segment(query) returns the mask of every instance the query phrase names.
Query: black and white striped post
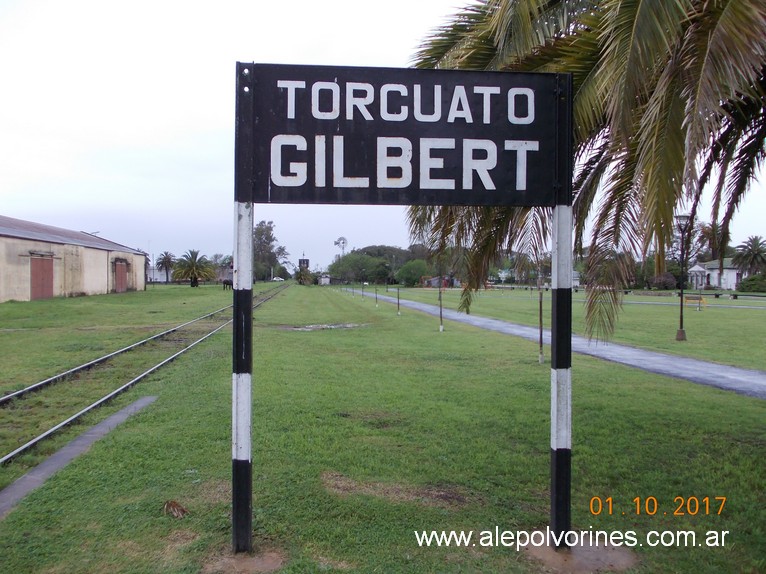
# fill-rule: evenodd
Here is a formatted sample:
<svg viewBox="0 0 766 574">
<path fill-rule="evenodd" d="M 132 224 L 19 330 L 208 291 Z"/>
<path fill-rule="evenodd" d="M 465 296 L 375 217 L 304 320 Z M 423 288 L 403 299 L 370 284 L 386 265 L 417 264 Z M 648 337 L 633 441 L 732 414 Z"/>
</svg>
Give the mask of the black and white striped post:
<svg viewBox="0 0 766 574">
<path fill-rule="evenodd" d="M 571 398 L 572 272 L 572 234 L 573 226 L 571 178 L 572 170 L 571 155 L 563 154 L 558 159 L 556 169 L 560 172 L 557 180 L 561 183 L 556 194 L 556 203 L 553 209 L 552 270 L 551 380 L 551 529 L 560 541 L 559 547 L 566 545 L 563 534 L 571 529 L 571 460 L 572 438 Z M 558 126 L 566 134 L 571 134 L 571 108 L 562 105 Z M 571 94 L 571 78 L 565 77 L 566 86 L 562 91 Z"/>
<path fill-rule="evenodd" d="M 253 141 L 253 120 L 252 71 L 247 65 L 237 63 L 236 123 L 235 128 L 235 229 L 233 287 L 233 364 L 232 387 L 232 536 L 234 552 L 252 552 L 252 460 L 251 455 L 252 351 L 252 238 L 254 219 L 252 194 L 251 171 L 252 161 L 248 152 Z"/>
<path fill-rule="evenodd" d="M 252 547 L 252 475 L 250 437 L 252 358 L 252 203 L 439 205 L 552 207 L 554 219 L 551 386 L 551 529 L 558 535 L 570 529 L 571 433 L 572 83 L 570 74 L 488 73 L 468 71 L 304 66 L 238 63 L 235 187 L 237 238 L 235 256 L 235 297 L 233 441 L 233 497 L 234 551 L 246 551 Z M 419 148 L 421 161 L 410 161 L 418 133 L 456 143 L 455 117 L 466 120 L 483 108 L 483 123 L 476 122 L 462 136 L 472 143 L 450 161 L 462 162 L 462 187 L 446 172 L 435 177 L 430 171 L 436 168 L 428 146 Z M 418 113 L 409 114 L 406 103 L 396 112 L 374 99 L 379 93 L 382 103 L 392 86 L 401 95 L 407 94 L 408 87 L 449 90 L 459 108 L 433 120 Z M 391 121 L 402 121 L 400 137 L 393 137 Z M 472 189 L 477 174 L 484 188 L 479 194 Z M 377 180 L 366 176 L 347 177 L 346 173 L 377 174 Z M 364 138 L 359 139 L 359 120 L 365 118 Z M 326 152 L 330 135 L 333 142 L 333 161 Z M 341 113 L 341 99 L 346 98 L 345 113 Z"/>
</svg>

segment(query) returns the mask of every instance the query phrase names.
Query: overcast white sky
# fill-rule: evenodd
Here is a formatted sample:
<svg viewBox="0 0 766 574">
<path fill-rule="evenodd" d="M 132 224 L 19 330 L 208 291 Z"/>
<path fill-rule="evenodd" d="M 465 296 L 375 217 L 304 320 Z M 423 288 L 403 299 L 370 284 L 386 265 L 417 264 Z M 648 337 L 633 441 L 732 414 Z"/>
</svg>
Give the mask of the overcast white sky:
<svg viewBox="0 0 766 574">
<path fill-rule="evenodd" d="M 193 248 L 207 255 L 233 252 L 233 177 L 235 62 L 407 67 L 420 40 L 464 4 L 464 0 L 389 0 L 382 2 L 355 0 L 294 0 L 287 2 L 220 0 L 209 2 L 190 0 L 0 0 L 0 214 L 75 230 L 98 232 L 103 237 L 156 255 L 167 250 L 178 256 Z M 332 244 L 340 235 L 348 238 L 348 249 L 374 244 L 409 246 L 403 207 L 347 207 L 256 204 L 255 220 L 274 220 L 277 240 L 288 249 L 294 263 L 305 253 L 313 269 L 326 267 L 340 250 Z M 766 235 L 764 184 L 752 191 L 735 224 L 732 238 L 735 245 L 750 235 Z"/>
</svg>

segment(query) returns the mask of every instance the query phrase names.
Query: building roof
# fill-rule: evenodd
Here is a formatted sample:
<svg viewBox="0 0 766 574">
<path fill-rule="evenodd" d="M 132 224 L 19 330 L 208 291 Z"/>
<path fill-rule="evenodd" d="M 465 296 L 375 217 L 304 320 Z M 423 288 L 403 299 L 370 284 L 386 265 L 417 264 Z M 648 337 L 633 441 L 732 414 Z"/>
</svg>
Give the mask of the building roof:
<svg viewBox="0 0 766 574">
<path fill-rule="evenodd" d="M 136 254 L 145 254 L 140 251 L 99 237 L 82 231 L 73 231 L 61 228 L 12 218 L 0 215 L 0 236 L 32 240 L 60 244 L 76 245 L 95 249 L 111 251 L 118 251 Z"/>
<path fill-rule="evenodd" d="M 717 271 L 720 267 L 718 259 L 714 261 L 711 261 L 704 263 L 705 268 L 709 270 L 713 270 Z M 732 258 L 724 258 L 723 263 L 723 269 L 734 269 L 738 268 L 732 263 Z"/>
</svg>

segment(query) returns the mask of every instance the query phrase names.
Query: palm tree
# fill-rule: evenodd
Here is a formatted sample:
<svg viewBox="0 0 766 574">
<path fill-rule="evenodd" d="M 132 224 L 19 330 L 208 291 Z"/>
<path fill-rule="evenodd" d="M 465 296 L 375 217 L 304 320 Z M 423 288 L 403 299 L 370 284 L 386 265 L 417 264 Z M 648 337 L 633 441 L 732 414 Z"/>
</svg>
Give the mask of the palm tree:
<svg viewBox="0 0 766 574">
<path fill-rule="evenodd" d="M 169 283 L 170 279 L 169 275 L 173 268 L 175 261 L 175 257 L 171 252 L 165 251 L 160 254 L 155 263 L 157 270 L 165 271 L 166 279 L 165 283 Z"/>
<path fill-rule="evenodd" d="M 766 243 L 761 236 L 750 236 L 746 241 L 736 247 L 737 251 L 731 262 L 741 271 L 749 275 L 753 275 L 766 270 Z"/>
<path fill-rule="evenodd" d="M 711 260 L 716 261 L 723 261 L 730 238 L 728 234 L 724 237 L 721 232 L 720 225 L 715 222 L 710 223 L 702 223 L 699 227 L 699 243 L 702 250 L 706 249 L 710 251 Z"/>
<path fill-rule="evenodd" d="M 733 216 L 766 154 L 766 110 L 762 103 L 766 93 L 766 4 L 761 0 L 699 0 L 619 2 L 615 0 L 481 0 L 463 9 L 425 40 L 415 58 L 416 67 L 484 70 L 568 72 L 573 73 L 575 166 L 574 185 L 575 248 L 579 255 L 586 244 L 590 249 L 585 272 L 588 288 L 589 335 L 609 336 L 622 300 L 598 281 L 602 262 L 617 253 L 642 254 L 654 250 L 657 274 L 663 269 L 666 249 L 673 242 L 674 212 L 687 205 L 694 221 L 704 190 L 712 186 L 713 221 L 720 221 L 722 236 L 726 236 Z M 472 263 L 466 289 L 477 288 L 494 256 L 515 247 L 528 216 L 550 227 L 550 212 L 530 208 L 416 207 L 409 208 L 410 231 L 434 249 L 450 244 L 469 247 Z M 614 278 L 622 283 L 631 270 L 618 267 Z M 470 305 L 470 295 L 464 290 L 463 306 Z M 713 183 L 712 173 L 721 173 Z M 585 237 L 587 223 L 592 231 Z"/>
<path fill-rule="evenodd" d="M 199 279 L 206 280 L 212 280 L 216 278 L 216 271 L 215 267 L 204 255 L 200 256 L 198 250 L 189 250 L 180 258 L 175 263 L 173 271 L 173 280 L 190 280 L 191 287 L 197 287 Z"/>
</svg>

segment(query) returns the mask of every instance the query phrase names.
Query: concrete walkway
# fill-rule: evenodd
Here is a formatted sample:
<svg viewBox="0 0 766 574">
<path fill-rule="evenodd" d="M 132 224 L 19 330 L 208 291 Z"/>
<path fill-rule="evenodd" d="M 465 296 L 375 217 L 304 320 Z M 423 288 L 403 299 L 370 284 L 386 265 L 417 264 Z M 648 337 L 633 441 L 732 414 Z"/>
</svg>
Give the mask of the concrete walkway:
<svg viewBox="0 0 766 574">
<path fill-rule="evenodd" d="M 42 485 L 47 479 L 74 459 L 89 449 L 92 444 L 104 436 L 132 415 L 144 408 L 156 400 L 157 396 L 145 396 L 132 403 L 94 426 L 88 429 L 59 450 L 5 488 L 0 491 L 0 520 L 4 517 L 16 504 L 30 492 Z"/>
<path fill-rule="evenodd" d="M 736 392 L 745 395 L 766 399 L 766 372 L 739 368 L 673 355 L 612 343 L 592 342 L 582 336 L 572 335 L 572 351 L 655 373 Z M 443 313 L 444 319 L 463 323 L 489 330 L 520 337 L 537 342 L 539 337 L 538 328 L 510 323 L 505 321 L 473 315 L 468 315 L 444 308 Z M 439 306 L 401 299 L 400 306 L 413 309 L 438 317 Z M 394 297 L 378 294 L 378 299 L 394 304 L 398 301 Z M 544 330 L 544 342 L 550 345 L 550 330 Z M 374 293 L 364 292 L 364 296 L 375 297 Z"/>
</svg>

